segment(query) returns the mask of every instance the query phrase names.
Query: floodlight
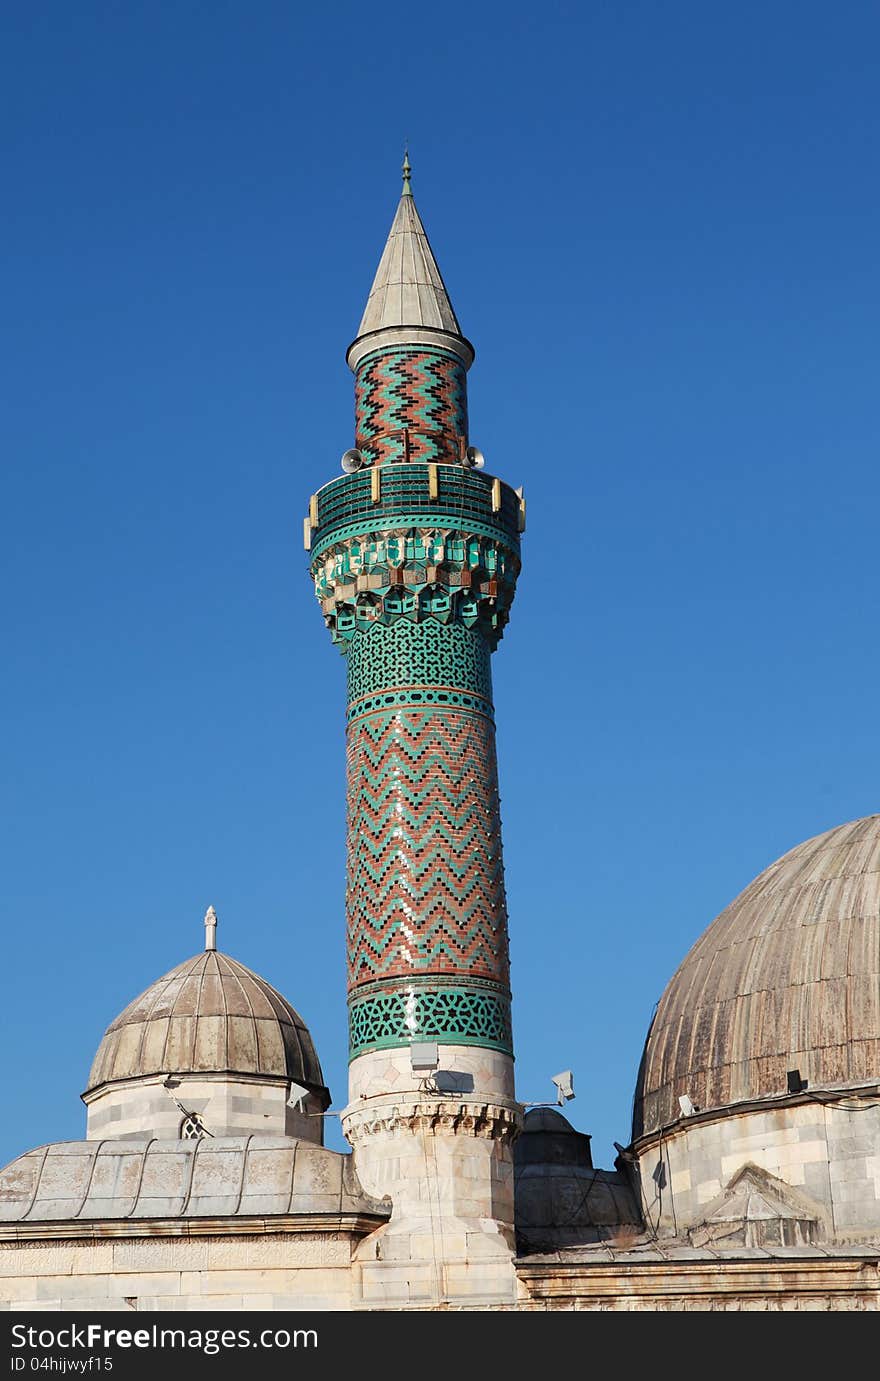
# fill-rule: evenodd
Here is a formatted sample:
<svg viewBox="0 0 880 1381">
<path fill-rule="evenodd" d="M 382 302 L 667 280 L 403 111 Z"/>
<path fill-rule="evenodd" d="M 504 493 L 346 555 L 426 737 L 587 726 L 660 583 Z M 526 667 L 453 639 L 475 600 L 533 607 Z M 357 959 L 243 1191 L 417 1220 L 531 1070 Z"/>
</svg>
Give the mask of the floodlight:
<svg viewBox="0 0 880 1381">
<path fill-rule="evenodd" d="M 411 1066 L 413 1073 L 431 1073 L 438 1068 L 439 1062 L 438 1044 L 434 1041 L 413 1041 L 410 1046 L 411 1054 Z"/>
<path fill-rule="evenodd" d="M 557 1104 L 562 1105 L 567 1101 L 574 1099 L 575 1095 L 573 1085 L 573 1074 L 571 1070 L 565 1070 L 553 1077 L 552 1081 L 557 1090 Z"/>
<path fill-rule="evenodd" d="M 286 1106 L 297 1109 L 300 1113 L 304 1111 L 304 1100 L 308 1094 L 308 1089 L 295 1082 L 290 1083 L 289 1095 Z"/>
<path fill-rule="evenodd" d="M 689 1095 L 685 1094 L 678 1098 L 678 1101 L 682 1116 L 689 1117 L 699 1111 L 698 1106 L 694 1104 Z"/>
</svg>

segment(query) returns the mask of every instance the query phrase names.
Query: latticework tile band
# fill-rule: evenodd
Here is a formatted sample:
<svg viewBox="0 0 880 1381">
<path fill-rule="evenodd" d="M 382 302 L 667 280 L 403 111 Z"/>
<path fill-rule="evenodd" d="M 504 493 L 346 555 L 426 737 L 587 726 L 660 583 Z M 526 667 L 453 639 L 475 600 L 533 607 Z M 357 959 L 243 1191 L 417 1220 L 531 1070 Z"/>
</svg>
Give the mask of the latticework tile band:
<svg viewBox="0 0 880 1381">
<path fill-rule="evenodd" d="M 446 1044 L 463 1044 L 512 1052 L 512 1040 L 509 997 L 504 992 L 465 986 L 447 987 L 411 985 L 380 993 L 371 993 L 352 999 L 349 1008 L 350 1056 L 354 1058 L 371 1050 L 405 1045 L 415 1039 L 437 1039 Z"/>
<path fill-rule="evenodd" d="M 481 632 L 456 624 L 444 624 L 432 619 L 421 623 L 400 621 L 389 626 L 378 624 L 355 635 L 349 646 L 347 659 L 349 703 L 353 703 L 362 697 L 402 686 L 431 688 L 440 687 L 463 690 L 491 702 L 492 691 L 489 649 Z"/>
</svg>

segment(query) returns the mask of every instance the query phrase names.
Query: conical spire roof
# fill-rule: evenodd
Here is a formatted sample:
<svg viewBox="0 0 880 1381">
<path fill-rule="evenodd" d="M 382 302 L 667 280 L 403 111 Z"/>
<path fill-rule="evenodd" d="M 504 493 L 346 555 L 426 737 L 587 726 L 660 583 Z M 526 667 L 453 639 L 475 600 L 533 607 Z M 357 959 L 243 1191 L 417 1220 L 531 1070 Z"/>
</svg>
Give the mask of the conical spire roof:
<svg viewBox="0 0 880 1381">
<path fill-rule="evenodd" d="M 465 341 L 411 191 L 409 159 L 404 160 L 404 179 L 403 190 L 368 298 L 356 339 L 382 331 L 394 331 L 397 341 L 408 327 L 417 331 L 438 331 Z M 468 346 L 468 364 L 472 356 L 472 347 Z"/>
<path fill-rule="evenodd" d="M 425 326 L 461 335 L 460 328 L 411 192 L 403 191 L 367 302 L 357 336 L 390 327 Z"/>
</svg>

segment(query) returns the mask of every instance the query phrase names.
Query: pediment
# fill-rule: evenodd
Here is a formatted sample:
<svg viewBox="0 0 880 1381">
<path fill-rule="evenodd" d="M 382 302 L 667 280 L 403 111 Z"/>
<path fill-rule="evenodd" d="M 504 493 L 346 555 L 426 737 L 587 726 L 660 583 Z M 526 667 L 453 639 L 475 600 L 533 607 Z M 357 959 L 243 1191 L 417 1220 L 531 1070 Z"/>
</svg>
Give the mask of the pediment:
<svg viewBox="0 0 880 1381">
<path fill-rule="evenodd" d="M 721 1244 L 750 1246 L 797 1245 L 815 1241 L 822 1216 L 821 1208 L 800 1191 L 753 1163 L 747 1163 L 738 1169 L 718 1196 L 705 1206 L 703 1219 L 689 1229 L 689 1238 L 694 1245 Z"/>
</svg>

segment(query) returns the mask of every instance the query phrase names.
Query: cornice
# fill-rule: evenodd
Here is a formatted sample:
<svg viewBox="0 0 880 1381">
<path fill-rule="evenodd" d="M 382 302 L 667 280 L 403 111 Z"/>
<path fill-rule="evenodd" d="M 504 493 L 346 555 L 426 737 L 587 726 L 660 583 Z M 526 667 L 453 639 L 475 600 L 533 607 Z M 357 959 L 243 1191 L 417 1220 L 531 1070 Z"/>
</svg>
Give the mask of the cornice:
<svg viewBox="0 0 880 1381">
<path fill-rule="evenodd" d="M 371 1100 L 367 1100 L 365 1106 L 346 1109 L 342 1116 L 343 1131 L 352 1146 L 375 1138 L 399 1134 L 428 1134 L 436 1136 L 470 1136 L 476 1138 L 511 1142 L 522 1131 L 523 1111 L 519 1104 L 496 1102 L 490 1103 L 455 1100 L 421 1100 L 415 1095 L 417 1101 L 381 1099 L 370 1106 Z"/>
<path fill-rule="evenodd" d="M 212 1216 L 197 1219 L 187 1218 L 64 1220 L 52 1222 L 0 1222 L 0 1246 L 57 1240 L 90 1242 L 103 1239 L 186 1238 L 222 1237 L 289 1233 L 297 1236 L 330 1232 L 345 1232 L 364 1237 L 387 1221 L 387 1215 L 343 1214 L 312 1214 L 253 1217 Z"/>
</svg>

